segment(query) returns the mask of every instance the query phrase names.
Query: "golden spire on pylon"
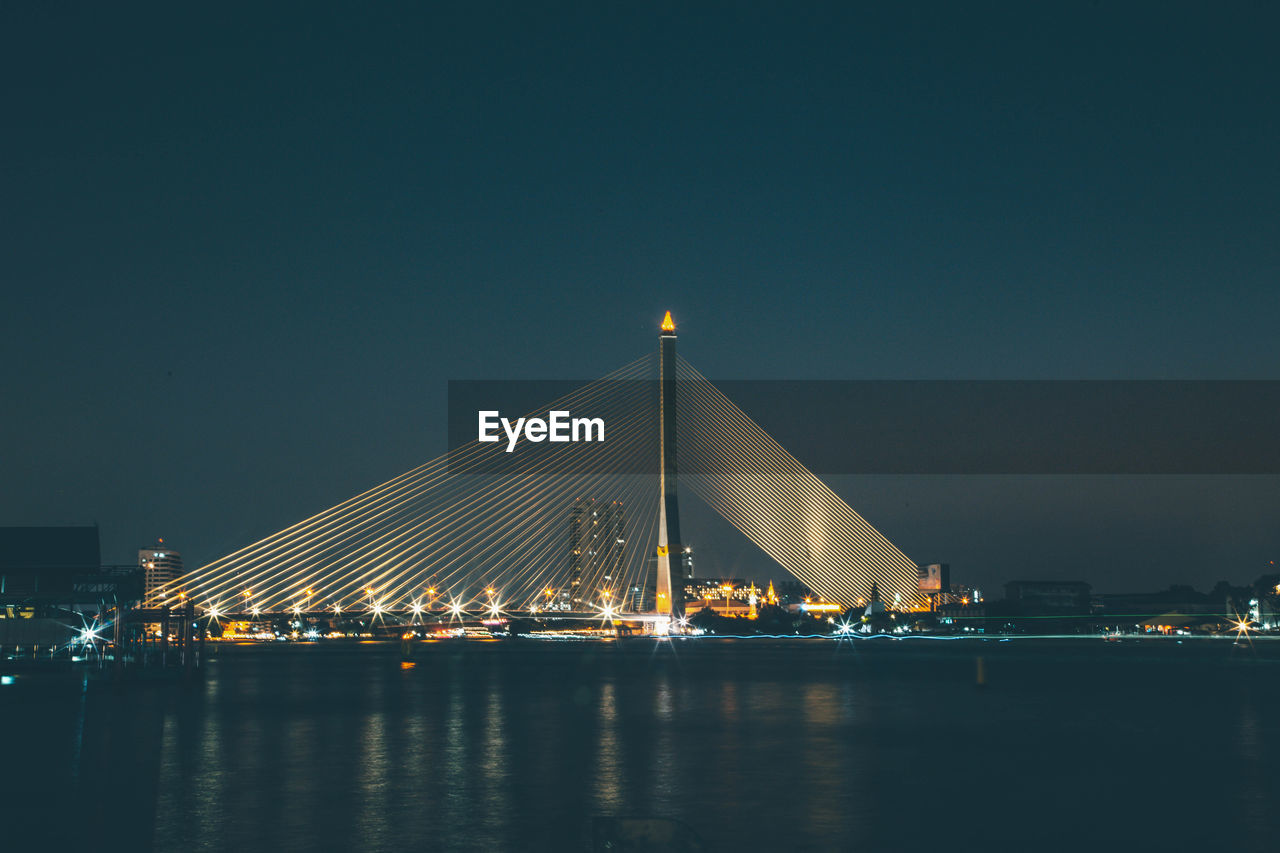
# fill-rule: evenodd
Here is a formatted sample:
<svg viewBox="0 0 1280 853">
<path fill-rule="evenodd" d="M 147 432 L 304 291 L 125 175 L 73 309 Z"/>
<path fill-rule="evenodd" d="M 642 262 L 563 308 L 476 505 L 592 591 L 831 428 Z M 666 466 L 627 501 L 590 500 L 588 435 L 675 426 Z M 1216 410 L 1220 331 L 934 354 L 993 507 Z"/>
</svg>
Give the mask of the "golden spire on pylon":
<svg viewBox="0 0 1280 853">
<path fill-rule="evenodd" d="M 664 333 L 673 333 L 675 330 L 675 325 L 670 311 L 668 310 L 666 313 L 661 325 L 661 331 Z"/>
</svg>

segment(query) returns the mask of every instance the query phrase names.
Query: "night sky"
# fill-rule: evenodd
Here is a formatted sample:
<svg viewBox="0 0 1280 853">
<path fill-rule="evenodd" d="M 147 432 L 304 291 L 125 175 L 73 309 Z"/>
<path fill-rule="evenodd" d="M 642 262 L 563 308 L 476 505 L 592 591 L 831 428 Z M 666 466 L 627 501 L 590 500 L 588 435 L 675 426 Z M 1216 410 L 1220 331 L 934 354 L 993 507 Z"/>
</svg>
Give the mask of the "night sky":
<svg viewBox="0 0 1280 853">
<path fill-rule="evenodd" d="M 160 535 L 200 565 L 444 452 L 448 379 L 592 378 L 652 350 L 662 310 L 674 311 L 682 353 L 708 377 L 730 379 L 1280 379 L 1280 66 L 1274 5 L 1025 3 L 990 4 L 512 4 L 120 6 L 116 4 L 6 4 L 0 11 L 0 283 L 0 524 L 100 523 L 105 560 L 124 563 Z M 1015 577 L 1083 578 L 1105 592 L 1255 578 L 1280 554 L 1280 491 L 1274 478 L 841 477 L 834 487 L 915 560 L 952 562 L 954 579 L 990 587 Z M 685 539 L 699 545 L 701 571 L 778 577 L 766 559 L 688 501 Z"/>
</svg>

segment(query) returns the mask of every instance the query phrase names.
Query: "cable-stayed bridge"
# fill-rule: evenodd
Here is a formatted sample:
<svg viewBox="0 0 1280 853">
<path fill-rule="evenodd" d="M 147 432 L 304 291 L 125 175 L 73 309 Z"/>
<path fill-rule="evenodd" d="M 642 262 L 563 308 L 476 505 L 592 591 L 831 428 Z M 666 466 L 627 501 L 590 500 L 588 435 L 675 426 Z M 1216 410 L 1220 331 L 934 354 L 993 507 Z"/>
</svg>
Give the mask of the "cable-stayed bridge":
<svg viewBox="0 0 1280 853">
<path fill-rule="evenodd" d="M 917 566 L 675 351 L 676 331 L 668 312 L 656 351 L 550 402 L 529 416 L 558 411 L 590 414 L 607 425 L 606 441 L 540 445 L 532 455 L 510 455 L 505 441 L 473 441 L 149 592 L 146 609 L 192 607 L 216 618 L 249 618 L 280 614 L 559 614 L 650 615 L 662 623 L 682 615 L 687 569 L 679 515 L 677 482 L 703 501 L 795 577 L 828 600 L 850 605 L 869 594 L 873 581 L 883 596 L 908 602 L 917 599 Z"/>
</svg>

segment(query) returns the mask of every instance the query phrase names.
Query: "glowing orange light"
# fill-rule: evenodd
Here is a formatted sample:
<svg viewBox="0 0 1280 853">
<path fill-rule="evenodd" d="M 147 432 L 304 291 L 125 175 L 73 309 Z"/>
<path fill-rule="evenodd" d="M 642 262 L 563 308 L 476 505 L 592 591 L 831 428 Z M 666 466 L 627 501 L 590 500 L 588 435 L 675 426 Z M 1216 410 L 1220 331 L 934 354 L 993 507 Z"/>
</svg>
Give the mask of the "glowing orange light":
<svg viewBox="0 0 1280 853">
<path fill-rule="evenodd" d="M 668 310 L 666 313 L 661 325 L 661 332 L 675 332 L 675 325 L 670 311 Z"/>
</svg>

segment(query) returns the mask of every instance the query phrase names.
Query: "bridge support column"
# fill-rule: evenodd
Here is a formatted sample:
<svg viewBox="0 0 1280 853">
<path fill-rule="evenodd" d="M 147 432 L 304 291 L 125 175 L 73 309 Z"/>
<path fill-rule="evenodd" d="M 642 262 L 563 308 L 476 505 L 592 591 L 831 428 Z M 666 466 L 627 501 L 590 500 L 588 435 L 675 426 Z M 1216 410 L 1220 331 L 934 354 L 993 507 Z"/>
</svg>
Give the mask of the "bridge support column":
<svg viewBox="0 0 1280 853">
<path fill-rule="evenodd" d="M 677 489 L 676 346 L 675 325 L 668 310 L 661 326 L 659 341 L 659 413 L 660 493 L 657 558 L 656 611 L 661 614 L 670 614 L 675 621 L 684 615 L 684 597 L 685 577 L 683 548 L 680 544 L 680 534 Z"/>
</svg>

